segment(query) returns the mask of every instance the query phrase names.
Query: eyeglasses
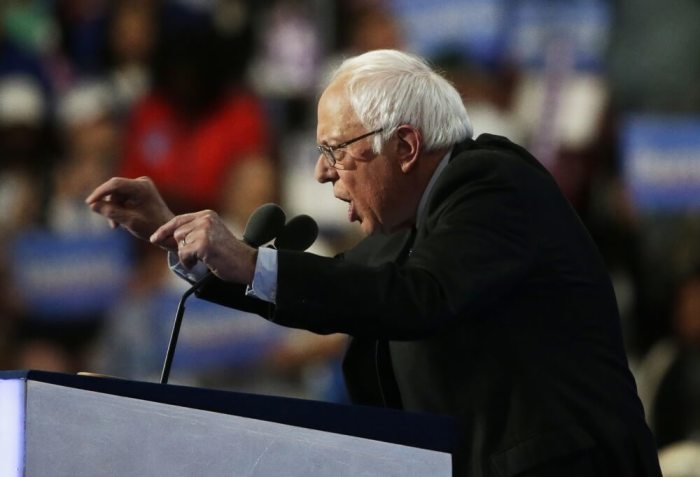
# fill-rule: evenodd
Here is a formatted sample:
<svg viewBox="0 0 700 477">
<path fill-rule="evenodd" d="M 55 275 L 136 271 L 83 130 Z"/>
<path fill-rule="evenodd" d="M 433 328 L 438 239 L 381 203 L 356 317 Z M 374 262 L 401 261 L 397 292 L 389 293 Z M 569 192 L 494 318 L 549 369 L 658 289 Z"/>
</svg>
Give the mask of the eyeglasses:
<svg viewBox="0 0 700 477">
<path fill-rule="evenodd" d="M 331 146 L 329 145 L 317 145 L 318 150 L 322 154 L 329 164 L 330 166 L 339 169 L 343 169 L 339 166 L 338 161 L 333 152 L 344 148 L 351 144 L 368 137 L 382 132 L 384 128 L 380 128 L 349 140 L 339 144 Z"/>
</svg>

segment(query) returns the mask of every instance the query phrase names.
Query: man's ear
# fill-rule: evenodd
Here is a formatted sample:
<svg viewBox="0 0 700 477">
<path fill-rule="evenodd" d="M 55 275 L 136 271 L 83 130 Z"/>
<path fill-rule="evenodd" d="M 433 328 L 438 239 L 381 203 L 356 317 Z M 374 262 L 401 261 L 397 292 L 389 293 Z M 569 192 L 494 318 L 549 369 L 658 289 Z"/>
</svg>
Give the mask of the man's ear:
<svg viewBox="0 0 700 477">
<path fill-rule="evenodd" d="M 419 130 L 410 125 L 402 125 L 397 128 L 395 133 L 397 138 L 397 156 L 402 172 L 407 173 L 411 171 L 416 166 L 422 143 L 422 136 Z"/>
</svg>

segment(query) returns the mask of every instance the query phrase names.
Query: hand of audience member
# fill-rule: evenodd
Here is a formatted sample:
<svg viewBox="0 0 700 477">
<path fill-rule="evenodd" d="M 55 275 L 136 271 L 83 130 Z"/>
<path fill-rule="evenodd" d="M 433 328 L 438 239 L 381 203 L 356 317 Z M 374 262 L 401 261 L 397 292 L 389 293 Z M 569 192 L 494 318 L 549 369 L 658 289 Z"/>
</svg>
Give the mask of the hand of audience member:
<svg viewBox="0 0 700 477">
<path fill-rule="evenodd" d="M 146 177 L 130 179 L 116 177 L 109 180 L 99 186 L 87 197 L 85 201 L 93 211 L 106 217 L 112 229 L 120 226 L 126 229 L 135 236 L 147 241 L 154 231 L 174 217 L 174 215 L 166 204 L 152 181 Z M 178 247 L 173 239 L 160 241 L 159 245 L 171 251 L 176 251 Z"/>
</svg>

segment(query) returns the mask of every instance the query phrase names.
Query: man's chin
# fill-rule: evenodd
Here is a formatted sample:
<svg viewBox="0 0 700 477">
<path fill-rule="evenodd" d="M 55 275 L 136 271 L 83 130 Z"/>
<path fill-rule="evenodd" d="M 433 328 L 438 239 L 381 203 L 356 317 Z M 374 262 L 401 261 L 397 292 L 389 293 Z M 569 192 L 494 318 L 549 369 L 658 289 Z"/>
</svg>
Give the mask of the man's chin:
<svg viewBox="0 0 700 477">
<path fill-rule="evenodd" d="M 369 221 L 361 221 L 360 219 L 360 227 L 365 236 L 369 236 L 374 235 L 380 232 L 380 229 L 374 224 Z"/>
</svg>

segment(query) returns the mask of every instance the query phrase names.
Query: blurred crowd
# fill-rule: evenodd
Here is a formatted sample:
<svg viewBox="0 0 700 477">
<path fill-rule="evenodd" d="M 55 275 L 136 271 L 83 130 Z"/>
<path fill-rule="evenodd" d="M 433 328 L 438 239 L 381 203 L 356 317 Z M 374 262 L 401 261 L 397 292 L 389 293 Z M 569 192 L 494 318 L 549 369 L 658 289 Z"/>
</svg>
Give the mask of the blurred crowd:
<svg viewBox="0 0 700 477">
<path fill-rule="evenodd" d="M 82 201 L 94 187 L 113 175 L 152 177 L 175 213 L 214 208 L 240 235 L 251 212 L 264 202 L 279 202 L 290 217 L 304 212 L 318 219 L 321 234 L 312 251 L 329 255 L 355 243 L 361 237 L 327 187 L 314 183 L 315 103 L 325 77 L 344 57 L 377 48 L 396 48 L 423 54 L 454 83 L 463 96 L 476 131 L 501 134 L 529 148 L 553 174 L 599 246 L 613 278 L 629 356 L 651 424 L 660 446 L 681 453 L 700 438 L 700 201 L 692 188 L 700 182 L 700 7 L 695 0 L 574 0 L 333 0 L 4 0 L 0 5 L 0 227 L 2 275 L 0 293 L 0 369 L 43 369 L 67 372 L 90 371 L 134 379 L 157 380 L 177 302 L 186 286 L 170 274 L 163 252 L 110 229 Z M 337 369 L 345 338 L 279 329 L 259 319 L 194 301 L 186 314 L 172 375 L 175 382 L 337 401 L 344 400 Z M 663 176 L 667 163 L 655 158 L 679 131 L 684 131 L 682 185 L 671 181 L 668 190 L 691 190 L 676 201 L 646 195 L 632 173 L 637 155 L 647 169 Z"/>
</svg>

